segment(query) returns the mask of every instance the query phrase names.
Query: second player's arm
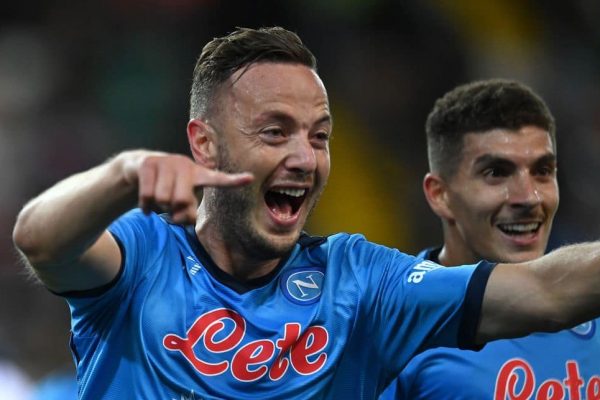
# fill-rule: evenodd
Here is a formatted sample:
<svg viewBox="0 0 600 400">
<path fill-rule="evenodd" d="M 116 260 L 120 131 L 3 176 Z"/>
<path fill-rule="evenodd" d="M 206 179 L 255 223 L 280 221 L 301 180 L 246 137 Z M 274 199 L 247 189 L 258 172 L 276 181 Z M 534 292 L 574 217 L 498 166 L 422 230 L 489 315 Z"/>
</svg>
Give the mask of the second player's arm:
<svg viewBox="0 0 600 400">
<path fill-rule="evenodd" d="M 529 262 L 517 264 L 499 264 L 491 274 L 485 292 L 477 338 L 479 343 L 500 338 L 522 336 L 535 331 L 544 331 L 551 332 L 568 328 L 600 316 L 600 241 L 567 246 L 554 251 L 543 257 Z"/>
</svg>

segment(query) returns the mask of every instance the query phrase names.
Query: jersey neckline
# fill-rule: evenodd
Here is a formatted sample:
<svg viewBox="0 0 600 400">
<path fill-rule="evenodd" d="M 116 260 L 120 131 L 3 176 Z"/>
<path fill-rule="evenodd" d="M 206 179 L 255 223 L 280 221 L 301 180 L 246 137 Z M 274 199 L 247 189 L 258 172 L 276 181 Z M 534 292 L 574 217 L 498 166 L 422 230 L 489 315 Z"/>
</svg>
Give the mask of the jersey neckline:
<svg viewBox="0 0 600 400">
<path fill-rule="evenodd" d="M 284 256 L 273 270 L 264 276 L 243 281 L 237 279 L 224 271 L 217 265 L 198 239 L 193 225 L 186 225 L 184 228 L 188 243 L 194 252 L 196 256 L 207 272 L 217 281 L 233 290 L 239 294 L 243 294 L 266 285 L 272 281 L 279 273 L 289 259 L 293 252 L 293 249 Z M 309 236 L 303 231 L 297 243 L 302 247 L 310 247 L 324 242 L 327 238 Z"/>
</svg>

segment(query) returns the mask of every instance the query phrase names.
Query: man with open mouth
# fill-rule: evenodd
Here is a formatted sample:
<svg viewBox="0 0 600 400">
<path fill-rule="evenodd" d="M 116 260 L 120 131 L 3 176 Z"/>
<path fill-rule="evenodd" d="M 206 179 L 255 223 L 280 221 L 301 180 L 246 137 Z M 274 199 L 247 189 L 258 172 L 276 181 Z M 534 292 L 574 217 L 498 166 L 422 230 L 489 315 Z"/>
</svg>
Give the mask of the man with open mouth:
<svg viewBox="0 0 600 400">
<path fill-rule="evenodd" d="M 329 177 L 332 122 L 327 92 L 316 70 L 315 58 L 294 33 L 278 28 L 240 29 L 205 45 L 194 71 L 187 136 L 192 157 L 144 150 L 124 151 L 103 164 L 63 180 L 29 202 L 19 214 L 13 233 L 14 243 L 46 287 L 67 300 L 71 313 L 71 348 L 77 368 L 80 399 L 375 399 L 411 358 L 426 349 L 443 346 L 477 349 L 490 340 L 568 327 L 600 315 L 600 243 L 571 246 L 536 261 L 512 265 L 485 262 L 450 269 L 365 240 L 362 235 L 341 233 L 326 237 L 310 237 L 301 231 Z M 533 230 L 532 221 L 498 219 L 498 229 L 508 238 L 514 230 Z"/>
</svg>

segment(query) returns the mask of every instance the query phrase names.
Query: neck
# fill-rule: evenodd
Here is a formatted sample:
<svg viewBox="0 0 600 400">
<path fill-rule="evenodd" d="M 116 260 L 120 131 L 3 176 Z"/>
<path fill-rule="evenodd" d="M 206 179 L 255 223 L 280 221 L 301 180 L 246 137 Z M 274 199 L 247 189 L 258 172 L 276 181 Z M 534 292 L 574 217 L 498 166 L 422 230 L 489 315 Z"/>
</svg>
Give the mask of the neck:
<svg viewBox="0 0 600 400">
<path fill-rule="evenodd" d="M 196 234 L 200 242 L 219 269 L 232 276 L 240 281 L 246 281 L 264 276 L 268 274 L 275 269 L 281 260 L 281 258 L 264 259 L 248 252 L 242 244 L 231 240 L 226 240 L 222 232 L 216 223 L 210 219 L 202 206 L 200 206 L 198 214 L 198 218 L 196 222 L 195 229 Z"/>
<path fill-rule="evenodd" d="M 450 247 L 445 244 L 442 248 L 438 256 L 438 261 L 441 265 L 446 266 L 454 266 L 466 264 L 470 263 L 469 261 L 465 261 L 465 258 L 452 253 Z"/>
<path fill-rule="evenodd" d="M 444 227 L 444 244 L 438 256 L 438 260 L 441 265 L 448 266 L 454 266 L 474 263 L 480 261 L 468 248 L 461 240 L 455 240 L 461 237 L 459 232 L 451 231 L 449 227 Z"/>
</svg>

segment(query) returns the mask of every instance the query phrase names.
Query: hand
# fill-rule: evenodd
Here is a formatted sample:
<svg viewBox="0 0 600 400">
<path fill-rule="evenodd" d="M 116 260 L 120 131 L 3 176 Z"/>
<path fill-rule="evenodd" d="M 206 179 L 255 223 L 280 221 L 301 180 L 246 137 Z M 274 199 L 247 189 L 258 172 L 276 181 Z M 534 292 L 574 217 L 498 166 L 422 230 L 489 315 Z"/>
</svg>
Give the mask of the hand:
<svg viewBox="0 0 600 400">
<path fill-rule="evenodd" d="M 198 164 L 188 157 L 183 155 L 143 151 L 131 152 L 132 157 L 125 165 L 125 176 L 128 182 L 138 184 L 138 205 L 146 213 L 152 211 L 169 212 L 174 223 L 195 223 L 197 215 L 198 201 L 195 190 L 207 186 L 239 186 L 247 184 L 253 180 L 253 175 L 249 173 L 231 174 L 208 168 Z"/>
</svg>

